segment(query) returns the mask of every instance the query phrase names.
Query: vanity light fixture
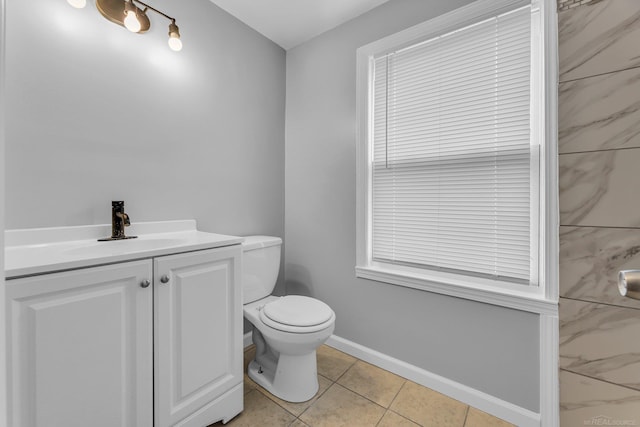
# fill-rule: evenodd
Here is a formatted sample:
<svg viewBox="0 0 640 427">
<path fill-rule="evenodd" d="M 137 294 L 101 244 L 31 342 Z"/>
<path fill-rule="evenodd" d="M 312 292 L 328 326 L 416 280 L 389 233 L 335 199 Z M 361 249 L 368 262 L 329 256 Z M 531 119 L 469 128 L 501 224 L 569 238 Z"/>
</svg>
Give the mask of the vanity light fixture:
<svg viewBox="0 0 640 427">
<path fill-rule="evenodd" d="M 100 13 L 108 20 L 122 26 L 135 33 L 145 33 L 150 29 L 151 23 L 147 15 L 147 11 L 152 11 L 162 16 L 170 21 L 169 28 L 169 36 L 168 43 L 170 48 L 175 51 L 180 51 L 182 47 L 179 30 L 174 18 L 151 6 L 139 0 L 96 0 L 96 6 Z M 84 8 L 86 4 L 86 0 L 66 0 L 70 5 L 76 8 Z"/>
</svg>

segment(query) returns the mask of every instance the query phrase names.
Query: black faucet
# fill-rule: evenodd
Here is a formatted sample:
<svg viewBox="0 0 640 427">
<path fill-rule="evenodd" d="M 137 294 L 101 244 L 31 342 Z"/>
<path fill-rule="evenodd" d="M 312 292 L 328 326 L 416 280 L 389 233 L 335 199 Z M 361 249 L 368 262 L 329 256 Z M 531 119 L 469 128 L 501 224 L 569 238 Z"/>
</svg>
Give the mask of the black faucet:
<svg viewBox="0 0 640 427">
<path fill-rule="evenodd" d="M 124 211 L 124 201 L 112 201 L 112 233 L 111 237 L 107 238 L 99 239 L 99 241 L 119 240 L 136 238 L 138 236 L 125 236 L 125 227 L 130 226 L 130 220 L 128 215 Z"/>
</svg>

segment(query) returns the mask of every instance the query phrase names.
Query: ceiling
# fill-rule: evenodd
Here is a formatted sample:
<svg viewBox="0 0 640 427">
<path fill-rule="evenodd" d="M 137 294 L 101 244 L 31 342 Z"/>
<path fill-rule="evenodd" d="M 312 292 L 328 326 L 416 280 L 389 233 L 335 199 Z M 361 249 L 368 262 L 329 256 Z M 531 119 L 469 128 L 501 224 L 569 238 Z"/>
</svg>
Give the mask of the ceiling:
<svg viewBox="0 0 640 427">
<path fill-rule="evenodd" d="M 215 4 L 287 50 L 370 10 L 389 0 L 210 0 Z"/>
</svg>

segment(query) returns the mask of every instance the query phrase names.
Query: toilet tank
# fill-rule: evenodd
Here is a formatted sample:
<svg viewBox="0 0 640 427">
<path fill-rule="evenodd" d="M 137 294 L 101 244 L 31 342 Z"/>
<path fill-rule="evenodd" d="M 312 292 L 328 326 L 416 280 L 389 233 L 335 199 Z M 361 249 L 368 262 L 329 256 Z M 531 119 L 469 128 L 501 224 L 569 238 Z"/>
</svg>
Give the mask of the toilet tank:
<svg viewBox="0 0 640 427">
<path fill-rule="evenodd" d="M 265 297 L 271 294 L 276 284 L 279 271 L 282 241 L 279 237 L 263 236 L 247 236 L 242 244 L 243 254 L 242 264 L 243 304 L 247 304 Z"/>
</svg>

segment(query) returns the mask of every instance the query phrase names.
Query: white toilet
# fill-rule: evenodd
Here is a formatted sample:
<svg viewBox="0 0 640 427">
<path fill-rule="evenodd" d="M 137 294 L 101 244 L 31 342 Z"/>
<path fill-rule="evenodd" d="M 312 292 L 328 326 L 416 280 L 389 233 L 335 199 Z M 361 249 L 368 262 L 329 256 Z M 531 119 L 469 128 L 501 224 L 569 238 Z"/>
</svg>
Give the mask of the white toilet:
<svg viewBox="0 0 640 427">
<path fill-rule="evenodd" d="M 274 395 L 285 401 L 294 402 L 304 402 L 314 397 L 318 390 L 316 359 L 316 348 L 323 344 L 333 332 L 335 324 L 335 313 L 328 305 L 314 298 L 293 295 L 280 297 L 270 295 L 275 286 L 279 271 L 282 241 L 279 237 L 259 236 L 247 236 L 243 244 L 243 290 L 244 316 L 253 326 L 253 342 L 256 346 L 256 358 L 249 363 L 248 374 L 250 378 Z"/>
</svg>

